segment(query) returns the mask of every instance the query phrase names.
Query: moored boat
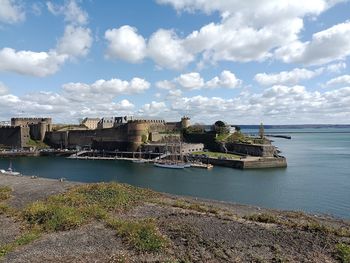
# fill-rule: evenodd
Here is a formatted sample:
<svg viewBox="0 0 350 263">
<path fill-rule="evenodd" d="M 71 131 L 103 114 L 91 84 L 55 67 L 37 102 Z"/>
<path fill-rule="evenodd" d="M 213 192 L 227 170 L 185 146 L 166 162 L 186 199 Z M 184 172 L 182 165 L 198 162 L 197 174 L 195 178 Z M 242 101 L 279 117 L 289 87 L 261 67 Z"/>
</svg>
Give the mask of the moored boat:
<svg viewBox="0 0 350 263">
<path fill-rule="evenodd" d="M 185 164 L 181 163 L 166 163 L 156 162 L 155 161 L 154 166 L 163 168 L 176 169 L 183 169 L 185 168 Z"/>
</svg>

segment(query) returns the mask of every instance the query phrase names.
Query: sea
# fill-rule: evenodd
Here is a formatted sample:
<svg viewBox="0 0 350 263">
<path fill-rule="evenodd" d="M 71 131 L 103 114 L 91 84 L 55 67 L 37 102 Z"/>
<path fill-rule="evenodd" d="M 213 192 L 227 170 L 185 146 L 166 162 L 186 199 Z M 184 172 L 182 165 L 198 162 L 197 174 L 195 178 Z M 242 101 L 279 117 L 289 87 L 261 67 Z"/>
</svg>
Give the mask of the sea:
<svg viewBox="0 0 350 263">
<path fill-rule="evenodd" d="M 325 214 L 340 218 L 350 219 L 350 128 L 336 128 L 265 129 L 265 134 L 277 134 L 290 135 L 292 139 L 272 138 L 273 142 L 287 159 L 288 164 L 287 168 L 240 170 L 222 167 L 215 167 L 211 170 L 206 170 L 195 168 L 187 168 L 183 170 L 159 168 L 149 164 L 139 164 L 126 161 L 110 160 L 77 160 L 60 157 L 25 157 L 10 159 L 0 159 L 0 169 L 6 169 L 11 161 L 13 168 L 23 174 L 55 179 L 64 178 L 71 181 L 90 182 L 110 182 L 114 181 L 152 189 L 158 191 L 168 193 L 256 206 L 277 209 L 302 211 L 314 214 Z M 257 134 L 257 129 L 246 128 L 241 130 L 245 133 Z"/>
</svg>

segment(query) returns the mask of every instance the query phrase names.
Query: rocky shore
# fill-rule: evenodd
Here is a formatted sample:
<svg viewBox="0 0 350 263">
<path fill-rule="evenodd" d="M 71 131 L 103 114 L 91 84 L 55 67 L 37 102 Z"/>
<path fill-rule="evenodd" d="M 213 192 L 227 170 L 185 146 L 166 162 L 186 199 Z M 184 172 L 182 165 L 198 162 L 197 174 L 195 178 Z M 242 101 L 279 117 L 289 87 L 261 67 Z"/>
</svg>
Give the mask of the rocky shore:
<svg viewBox="0 0 350 263">
<path fill-rule="evenodd" d="M 308 215 L 300 212 L 280 211 L 249 206 L 163 194 L 122 184 L 85 184 L 48 179 L 19 176 L 0 175 L 0 261 L 7 262 L 350 262 L 350 222 L 325 216 Z"/>
</svg>

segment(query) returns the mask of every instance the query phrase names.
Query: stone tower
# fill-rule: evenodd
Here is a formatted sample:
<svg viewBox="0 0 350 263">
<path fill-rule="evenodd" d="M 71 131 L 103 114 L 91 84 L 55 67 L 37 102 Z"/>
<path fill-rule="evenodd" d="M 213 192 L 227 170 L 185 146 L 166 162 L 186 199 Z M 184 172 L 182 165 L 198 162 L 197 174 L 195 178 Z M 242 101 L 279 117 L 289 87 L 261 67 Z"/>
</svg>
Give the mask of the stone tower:
<svg viewBox="0 0 350 263">
<path fill-rule="evenodd" d="M 182 129 L 189 127 L 190 125 L 190 118 L 186 116 L 185 116 L 181 118 L 181 128 L 184 128 Z"/>
</svg>

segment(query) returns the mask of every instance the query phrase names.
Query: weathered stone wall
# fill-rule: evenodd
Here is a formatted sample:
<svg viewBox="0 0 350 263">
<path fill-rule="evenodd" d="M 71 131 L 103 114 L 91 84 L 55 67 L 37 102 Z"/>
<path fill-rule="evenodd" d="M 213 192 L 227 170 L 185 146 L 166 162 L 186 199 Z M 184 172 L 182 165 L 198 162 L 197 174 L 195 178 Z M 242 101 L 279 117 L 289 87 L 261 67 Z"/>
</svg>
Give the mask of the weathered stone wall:
<svg viewBox="0 0 350 263">
<path fill-rule="evenodd" d="M 49 145 L 56 148 L 71 148 L 88 146 L 93 148 L 95 147 L 98 149 L 105 149 L 102 147 L 110 144 L 114 144 L 116 148 L 120 141 L 124 146 L 128 139 L 127 126 L 123 125 L 115 128 L 102 129 L 98 130 L 78 130 L 64 131 L 48 132 L 44 141 Z M 108 149 L 115 147 L 107 147 Z"/>
<path fill-rule="evenodd" d="M 264 145 L 246 144 L 230 143 L 226 143 L 225 145 L 228 151 L 247 155 L 254 156 L 268 157 L 272 157 L 277 153 L 276 151 L 276 147 L 272 145 Z"/>
<path fill-rule="evenodd" d="M 3 126 L 5 127 L 0 127 L 0 145 L 7 147 L 19 148 L 26 147 L 29 140 L 30 139 L 29 128 L 28 126 Z"/>
<path fill-rule="evenodd" d="M 44 122 L 48 124 L 50 124 L 52 123 L 52 119 L 50 118 L 11 118 L 11 126 L 26 126 L 32 124 L 38 124 Z"/>
<path fill-rule="evenodd" d="M 54 148 L 68 148 L 68 131 L 56 131 L 52 132 L 47 132 L 45 138 L 45 143 L 49 145 Z"/>
<path fill-rule="evenodd" d="M 203 143 L 205 148 L 211 151 L 219 151 L 220 149 L 219 145 L 218 144 L 215 140 L 215 133 L 209 133 L 197 134 L 193 133 L 195 134 L 184 134 L 184 136 L 183 137 L 185 142 L 192 143 Z"/>
</svg>

